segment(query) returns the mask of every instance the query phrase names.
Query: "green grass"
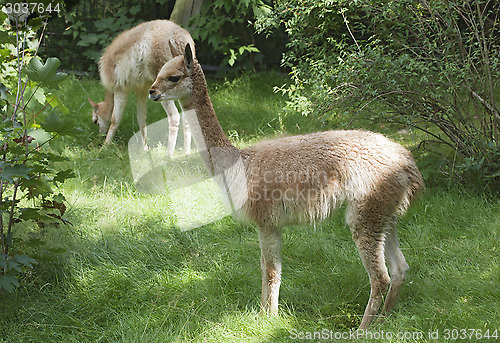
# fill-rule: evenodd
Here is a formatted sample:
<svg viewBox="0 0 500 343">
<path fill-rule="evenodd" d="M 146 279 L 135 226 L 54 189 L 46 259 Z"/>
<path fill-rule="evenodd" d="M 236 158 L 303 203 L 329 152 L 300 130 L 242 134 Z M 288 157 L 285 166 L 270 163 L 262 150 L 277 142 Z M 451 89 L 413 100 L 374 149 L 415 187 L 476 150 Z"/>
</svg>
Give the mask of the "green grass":
<svg viewBox="0 0 500 343">
<path fill-rule="evenodd" d="M 90 121 L 90 106 L 85 98 L 102 99 L 102 89 L 95 80 L 73 80 L 63 86 L 61 98 L 86 132 L 78 140 L 66 140 L 62 149 L 77 177 L 66 182 L 61 190 L 68 200 L 66 217 L 73 225 L 46 228 L 42 232 L 30 226 L 17 227 L 19 238 L 45 242 L 31 250 L 38 253 L 39 264 L 36 271 L 23 276 L 21 286 L 12 294 L 0 292 L 0 342 L 289 342 L 296 334 L 324 330 L 340 333 L 358 328 L 369 294 L 369 282 L 340 210 L 329 222 L 315 228 L 297 227 L 284 229 L 283 242 L 283 278 L 280 299 L 280 315 L 275 318 L 263 318 L 258 315 L 261 283 L 259 245 L 255 229 L 227 217 L 200 228 L 183 232 L 177 226 L 170 194 L 142 194 L 132 183 L 126 145 L 128 139 L 137 129 L 132 95 L 114 145 L 101 150 L 97 130 Z M 373 329 L 378 332 L 423 334 L 423 339 L 396 339 L 392 341 L 444 341 L 444 329 L 500 330 L 500 270 L 498 226 L 500 219 L 500 205 L 498 200 L 467 193 L 457 186 L 450 188 L 428 188 L 421 199 L 399 223 L 401 246 L 410 266 L 410 272 L 396 309 L 386 321 Z M 233 141 L 243 146 L 268 136 L 332 128 L 325 124 L 293 114 L 285 116 L 280 111 L 286 99 L 272 92 L 272 87 L 286 81 L 278 75 L 258 75 L 210 84 L 212 99 L 222 125 Z M 148 116 L 148 123 L 165 118 L 162 107 L 152 102 Z M 439 340 L 428 340 L 428 334 L 438 330 Z"/>
</svg>

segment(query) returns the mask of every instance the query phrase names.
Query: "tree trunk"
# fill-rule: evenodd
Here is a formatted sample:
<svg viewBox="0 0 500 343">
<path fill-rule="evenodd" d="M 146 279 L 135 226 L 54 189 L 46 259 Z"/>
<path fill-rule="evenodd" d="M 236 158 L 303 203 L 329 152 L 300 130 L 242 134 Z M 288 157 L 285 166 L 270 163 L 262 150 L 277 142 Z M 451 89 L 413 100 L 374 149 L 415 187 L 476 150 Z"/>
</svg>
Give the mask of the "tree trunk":
<svg viewBox="0 0 500 343">
<path fill-rule="evenodd" d="M 173 10 L 170 17 L 170 20 L 179 25 L 187 29 L 189 18 L 195 15 L 198 15 L 201 11 L 203 0 L 176 0 Z"/>
</svg>

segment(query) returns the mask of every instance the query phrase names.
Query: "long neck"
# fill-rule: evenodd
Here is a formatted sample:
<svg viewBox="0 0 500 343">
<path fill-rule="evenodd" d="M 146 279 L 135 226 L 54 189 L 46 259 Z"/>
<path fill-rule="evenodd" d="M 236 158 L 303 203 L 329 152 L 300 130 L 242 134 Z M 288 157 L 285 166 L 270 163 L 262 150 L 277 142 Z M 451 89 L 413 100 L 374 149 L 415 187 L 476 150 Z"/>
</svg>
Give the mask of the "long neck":
<svg viewBox="0 0 500 343">
<path fill-rule="evenodd" d="M 214 175 L 226 168 L 236 156 L 239 156 L 239 150 L 233 146 L 225 134 L 218 120 L 209 97 L 207 86 L 201 66 L 196 62 L 193 66 L 194 69 L 191 75 L 193 91 L 190 96 L 180 100 L 184 112 L 187 117 L 189 125 L 191 129 L 193 137 L 197 145 L 199 151 L 209 171 Z"/>
</svg>

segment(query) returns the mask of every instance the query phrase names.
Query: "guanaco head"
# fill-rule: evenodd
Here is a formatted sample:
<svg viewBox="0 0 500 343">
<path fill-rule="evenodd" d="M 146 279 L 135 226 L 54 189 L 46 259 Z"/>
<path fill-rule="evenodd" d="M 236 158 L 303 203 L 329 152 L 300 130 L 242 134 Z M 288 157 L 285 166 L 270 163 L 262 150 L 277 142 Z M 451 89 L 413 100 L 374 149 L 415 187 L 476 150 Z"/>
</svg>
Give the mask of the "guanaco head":
<svg viewBox="0 0 500 343">
<path fill-rule="evenodd" d="M 169 61 L 163 66 L 149 91 L 149 98 L 156 101 L 175 100 L 184 98 L 192 92 L 192 82 L 190 78 L 193 70 L 194 60 L 192 50 L 190 44 L 186 44 L 184 55 L 178 53 L 174 46 L 170 43 L 170 48 L 174 58 Z"/>
<path fill-rule="evenodd" d="M 99 133 L 103 134 L 107 133 L 111 123 L 112 110 L 112 106 L 105 101 L 97 103 L 88 98 L 89 103 L 91 104 L 93 109 L 92 114 L 92 121 L 99 126 Z"/>
</svg>

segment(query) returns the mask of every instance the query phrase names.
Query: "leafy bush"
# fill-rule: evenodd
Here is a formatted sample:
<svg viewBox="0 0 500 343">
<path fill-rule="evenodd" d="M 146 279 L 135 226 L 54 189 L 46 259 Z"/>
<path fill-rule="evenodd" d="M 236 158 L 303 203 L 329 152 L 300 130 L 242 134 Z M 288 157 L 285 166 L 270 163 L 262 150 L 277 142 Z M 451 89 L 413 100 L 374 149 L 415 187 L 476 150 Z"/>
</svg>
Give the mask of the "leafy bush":
<svg viewBox="0 0 500 343">
<path fill-rule="evenodd" d="M 263 0 L 249 0 L 245 1 L 225 0 L 217 0 L 215 1 L 204 1 L 201 13 L 190 20 L 190 22 L 193 27 L 190 31 L 194 39 L 203 41 L 209 44 L 215 52 L 224 56 L 221 64 L 233 66 L 238 59 L 241 64 L 249 64 L 253 66 L 258 63 L 262 63 L 262 56 L 256 60 L 253 53 L 259 52 L 255 44 L 254 30 L 249 27 L 249 23 L 256 17 L 265 14 L 271 9 Z"/>
<path fill-rule="evenodd" d="M 0 63 L 6 72 L 0 79 L 1 90 L 0 109 L 0 281 L 0 288 L 11 292 L 18 284 L 17 275 L 33 267 L 37 262 L 25 253 L 27 243 L 21 242 L 15 234 L 16 229 L 31 222 L 42 228 L 52 224 L 67 223 L 63 218 L 66 210 L 63 195 L 54 190 L 60 183 L 73 176 L 70 170 L 56 171 L 54 164 L 65 159 L 58 154 L 50 151 L 47 147 L 57 136 L 77 134 L 73 120 L 58 114 L 68 112 L 54 92 L 61 81 L 65 79 L 67 75 L 56 72 L 60 61 L 51 57 L 44 63 L 36 57 L 36 48 L 41 43 L 37 39 L 31 44 L 27 44 L 35 35 L 35 29 L 44 30 L 46 25 L 38 19 L 33 19 L 26 27 L 13 16 L 9 24 L 6 13 L 0 12 Z"/>
<path fill-rule="evenodd" d="M 482 178 L 492 190 L 500 184 L 498 164 L 494 157 L 499 145 L 500 114 L 495 97 L 500 77 L 500 29 L 499 25 L 500 3 L 488 0 L 460 1 L 433 0 L 429 1 L 410 0 L 396 1 L 336 1 L 290 0 L 279 2 L 270 15 L 262 17 L 258 23 L 261 31 L 269 31 L 283 24 L 289 37 L 288 50 L 281 63 L 291 69 L 293 84 L 282 88 L 291 98 L 290 106 L 302 113 L 325 117 L 344 127 L 350 126 L 355 118 L 364 118 L 372 121 L 398 123 L 425 133 L 420 145 L 443 157 L 448 163 L 448 171 L 457 176 L 457 162 L 478 161 L 477 167 L 490 176 Z"/>
</svg>

